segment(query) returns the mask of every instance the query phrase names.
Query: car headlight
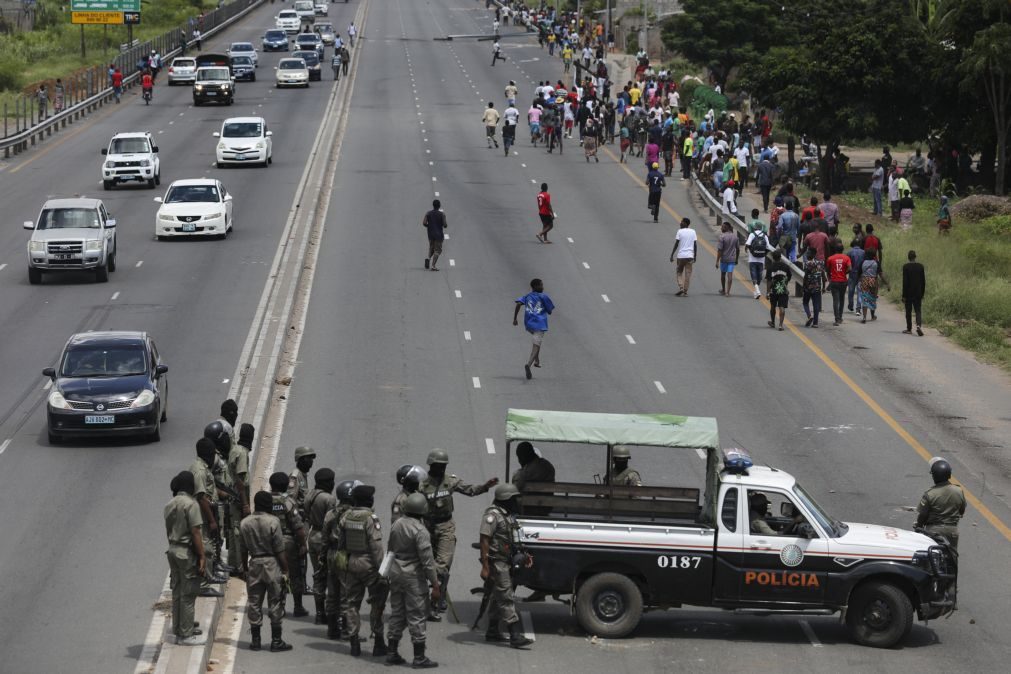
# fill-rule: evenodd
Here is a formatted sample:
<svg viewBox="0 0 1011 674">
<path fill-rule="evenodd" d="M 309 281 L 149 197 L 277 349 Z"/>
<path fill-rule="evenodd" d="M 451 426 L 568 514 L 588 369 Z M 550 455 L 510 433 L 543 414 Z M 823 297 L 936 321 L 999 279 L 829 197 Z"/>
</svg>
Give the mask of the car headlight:
<svg viewBox="0 0 1011 674">
<path fill-rule="evenodd" d="M 223 212 L 214 212 L 203 216 L 203 219 L 208 220 L 217 219 L 222 217 L 223 216 Z"/>
<path fill-rule="evenodd" d="M 223 89 L 221 90 L 226 90 L 230 88 L 230 84 L 225 83 L 227 84 L 222 84 L 221 88 Z"/>
<path fill-rule="evenodd" d="M 85 252 L 100 252 L 102 249 L 102 239 L 94 239 L 90 240 L 85 240 Z"/>
<path fill-rule="evenodd" d="M 51 407 L 59 409 L 72 409 L 71 405 L 66 400 L 62 394 L 58 391 L 52 391 L 49 396 L 48 403 Z"/>
<path fill-rule="evenodd" d="M 256 148 L 259 149 L 263 149 L 265 148 L 265 144 L 263 141 L 259 141 L 258 143 L 257 141 Z"/>
<path fill-rule="evenodd" d="M 164 221 L 173 221 L 175 220 L 175 216 L 169 214 L 159 213 L 158 215 L 158 219 Z"/>
<path fill-rule="evenodd" d="M 29 251 L 32 253 L 46 253 L 46 241 L 29 241 Z"/>
<path fill-rule="evenodd" d="M 155 396 L 153 392 L 149 390 L 143 390 L 138 396 L 131 405 L 131 408 L 138 408 L 150 405 L 155 401 Z"/>
<path fill-rule="evenodd" d="M 115 168 L 115 163 L 112 161 L 106 161 L 103 167 L 107 169 L 111 169 Z"/>
<path fill-rule="evenodd" d="M 147 159 L 143 159 L 145 160 L 141 160 L 140 165 L 143 167 L 147 167 L 151 166 L 151 161 Z"/>
<path fill-rule="evenodd" d="M 202 91 L 203 89 L 203 85 L 199 84 L 195 84 L 193 88 L 197 91 Z"/>
<path fill-rule="evenodd" d="M 218 146 L 217 144 L 217 149 L 223 151 L 226 149 L 226 145 L 222 142 L 219 142 Z"/>
</svg>

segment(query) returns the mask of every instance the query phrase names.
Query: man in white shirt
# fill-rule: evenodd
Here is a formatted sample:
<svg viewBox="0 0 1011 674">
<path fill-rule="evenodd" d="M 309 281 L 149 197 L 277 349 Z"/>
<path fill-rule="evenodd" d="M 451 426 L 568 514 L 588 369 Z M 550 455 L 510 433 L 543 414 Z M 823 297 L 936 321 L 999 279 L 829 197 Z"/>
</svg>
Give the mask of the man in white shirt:
<svg viewBox="0 0 1011 674">
<path fill-rule="evenodd" d="M 734 155 L 738 162 L 738 170 L 741 180 L 742 193 L 747 186 L 747 182 L 749 171 L 751 155 L 750 150 L 745 143 L 739 142 L 738 147 L 734 149 Z"/>
<path fill-rule="evenodd" d="M 749 255 L 749 266 L 750 274 L 754 287 L 754 296 L 756 300 L 760 299 L 761 295 L 760 285 L 764 276 L 764 269 L 766 256 L 771 246 L 765 232 L 761 229 L 755 229 L 747 238 L 745 245 Z"/>
<path fill-rule="evenodd" d="M 676 263 L 676 280 L 679 290 L 675 296 L 687 296 L 693 265 L 697 258 L 697 232 L 691 228 L 689 218 L 682 218 L 670 258 L 671 263 Z"/>
<path fill-rule="evenodd" d="M 737 213 L 735 186 L 735 182 L 732 180 L 728 180 L 722 194 L 722 215 L 727 216 Z"/>
<path fill-rule="evenodd" d="M 679 101 L 680 99 L 679 92 L 676 90 L 669 92 L 668 97 L 670 104 L 675 110 L 679 108 Z"/>
</svg>

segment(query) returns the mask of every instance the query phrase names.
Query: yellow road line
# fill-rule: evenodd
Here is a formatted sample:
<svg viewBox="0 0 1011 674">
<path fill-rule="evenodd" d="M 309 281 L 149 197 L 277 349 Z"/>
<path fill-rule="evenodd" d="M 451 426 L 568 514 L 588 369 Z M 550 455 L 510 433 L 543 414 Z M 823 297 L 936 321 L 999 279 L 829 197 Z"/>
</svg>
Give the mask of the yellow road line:
<svg viewBox="0 0 1011 674">
<path fill-rule="evenodd" d="M 933 455 L 870 395 L 851 378 L 819 347 L 804 334 L 791 321 L 785 321 L 784 325 L 848 387 L 876 414 L 925 461 L 929 461 Z M 965 485 L 953 478 L 952 482 L 961 486 L 969 503 L 1000 533 L 1011 543 L 1011 528 L 995 514 L 971 491 Z M 644 189 L 648 190 L 647 186 L 628 167 L 624 162 L 617 164 Z M 667 204 L 665 200 L 661 200 L 662 207 L 679 222 L 682 216 Z M 717 250 L 709 243 L 699 237 L 698 242 L 708 251 L 715 256 Z M 739 272 L 735 270 L 735 276 L 745 283 L 750 282 L 750 278 L 746 278 Z M 617 162 L 618 158 L 612 151 L 605 147 L 604 152 Z M 767 309 L 769 305 L 763 296 L 762 303 Z"/>
</svg>

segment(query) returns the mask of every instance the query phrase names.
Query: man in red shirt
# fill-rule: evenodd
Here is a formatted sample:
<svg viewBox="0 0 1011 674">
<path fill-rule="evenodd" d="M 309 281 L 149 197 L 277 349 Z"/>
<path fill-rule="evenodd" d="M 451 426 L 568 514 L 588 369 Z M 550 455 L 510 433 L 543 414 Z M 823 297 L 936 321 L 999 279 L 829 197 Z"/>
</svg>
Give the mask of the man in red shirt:
<svg viewBox="0 0 1011 674">
<path fill-rule="evenodd" d="M 119 103 L 122 91 L 123 76 L 119 68 L 116 67 L 111 77 L 111 81 L 114 91 L 117 103 Z"/>
<path fill-rule="evenodd" d="M 823 217 L 822 211 L 818 208 L 818 197 L 812 196 L 810 200 L 810 204 L 811 205 L 801 210 L 801 218 L 802 220 L 806 219 L 804 214 L 811 213 L 810 217 L 813 219 L 819 219 Z"/>
<path fill-rule="evenodd" d="M 880 240 L 874 233 L 874 228 L 872 224 L 868 223 L 866 226 L 866 234 L 863 241 L 863 248 L 865 253 L 873 248 L 878 251 L 879 266 L 881 266 L 881 255 L 882 245 Z"/>
<path fill-rule="evenodd" d="M 142 77 L 141 84 L 142 82 L 142 93 L 146 96 L 153 97 L 153 92 L 154 80 L 150 71 L 145 71 Z"/>
<path fill-rule="evenodd" d="M 542 231 L 536 235 L 538 240 L 543 243 L 553 243 L 547 238 L 549 230 L 553 229 L 554 213 L 549 192 L 547 183 L 541 183 L 541 191 L 537 196 L 538 213 L 543 226 Z"/>
<path fill-rule="evenodd" d="M 834 321 L 833 325 L 838 326 L 843 322 L 844 303 L 848 286 L 848 278 L 852 266 L 852 262 L 848 255 L 844 254 L 842 245 L 837 243 L 833 250 L 833 254 L 829 257 L 826 264 L 829 276 L 829 285 L 833 301 Z"/>
<path fill-rule="evenodd" d="M 814 220 L 812 223 L 812 231 L 805 235 L 801 243 L 801 250 L 803 251 L 812 247 L 815 251 L 816 259 L 826 262 L 829 237 L 822 229 L 824 222 L 823 220 Z"/>
</svg>

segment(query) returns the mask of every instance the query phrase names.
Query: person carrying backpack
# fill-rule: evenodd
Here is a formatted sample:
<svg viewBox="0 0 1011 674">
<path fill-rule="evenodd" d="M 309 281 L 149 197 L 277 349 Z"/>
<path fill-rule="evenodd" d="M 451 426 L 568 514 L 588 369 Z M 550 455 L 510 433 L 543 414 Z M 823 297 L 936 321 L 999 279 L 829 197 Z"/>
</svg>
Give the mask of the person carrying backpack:
<svg viewBox="0 0 1011 674">
<path fill-rule="evenodd" d="M 763 230 L 759 229 L 750 233 L 746 241 L 745 246 L 749 254 L 749 268 L 751 277 L 754 287 L 753 295 L 756 300 L 761 299 L 761 283 L 764 277 L 765 258 L 769 250 L 769 243 L 767 234 Z"/>
</svg>

